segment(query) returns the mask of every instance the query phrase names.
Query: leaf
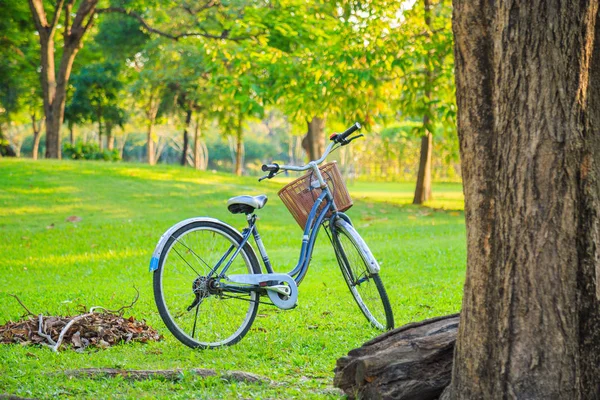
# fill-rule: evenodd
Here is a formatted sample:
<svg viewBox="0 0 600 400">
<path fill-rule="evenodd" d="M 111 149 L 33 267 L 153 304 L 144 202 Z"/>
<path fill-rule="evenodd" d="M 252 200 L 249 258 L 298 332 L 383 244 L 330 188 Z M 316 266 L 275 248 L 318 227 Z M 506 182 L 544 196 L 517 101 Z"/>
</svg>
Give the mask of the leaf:
<svg viewBox="0 0 600 400">
<path fill-rule="evenodd" d="M 80 337 L 80 331 L 77 331 L 76 333 L 72 335 L 71 340 L 71 341 L 75 347 L 79 348 L 83 347 Z"/>
</svg>

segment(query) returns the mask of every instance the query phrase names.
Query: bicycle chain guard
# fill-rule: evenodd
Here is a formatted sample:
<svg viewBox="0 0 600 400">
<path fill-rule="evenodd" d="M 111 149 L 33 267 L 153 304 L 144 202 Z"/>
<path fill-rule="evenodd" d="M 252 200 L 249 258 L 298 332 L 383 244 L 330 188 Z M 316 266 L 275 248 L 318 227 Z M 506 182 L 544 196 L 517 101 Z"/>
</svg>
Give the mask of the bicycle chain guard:
<svg viewBox="0 0 600 400">
<path fill-rule="evenodd" d="M 295 280 L 290 276 L 286 274 L 239 274 L 226 276 L 228 280 L 234 283 L 247 284 L 260 286 L 267 290 L 267 293 L 271 301 L 278 307 L 282 309 L 290 309 L 296 306 L 298 295 L 298 289 Z M 275 284 L 265 286 L 266 282 L 278 282 Z"/>
</svg>

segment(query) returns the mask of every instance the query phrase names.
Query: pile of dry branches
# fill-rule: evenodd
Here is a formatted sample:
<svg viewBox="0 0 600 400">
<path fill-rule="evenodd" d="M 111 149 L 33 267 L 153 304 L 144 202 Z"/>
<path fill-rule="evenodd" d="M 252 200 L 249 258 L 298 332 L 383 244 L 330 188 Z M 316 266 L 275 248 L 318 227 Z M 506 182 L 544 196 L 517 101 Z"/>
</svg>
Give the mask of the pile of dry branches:
<svg viewBox="0 0 600 400">
<path fill-rule="evenodd" d="M 132 303 L 117 310 L 109 310 L 102 307 L 93 307 L 86 313 L 70 317 L 63 317 L 36 315 L 30 312 L 16 295 L 12 295 L 26 311 L 27 320 L 16 322 L 8 322 L 0 327 L 0 343 L 38 344 L 50 347 L 56 353 L 62 345 L 69 345 L 77 351 L 81 351 L 90 346 L 101 348 L 106 348 L 113 345 L 133 341 L 144 342 L 161 340 L 162 336 L 144 322 L 136 319 L 132 316 L 128 318 L 123 317 L 124 310 L 133 306 L 139 297 L 139 291 Z"/>
</svg>

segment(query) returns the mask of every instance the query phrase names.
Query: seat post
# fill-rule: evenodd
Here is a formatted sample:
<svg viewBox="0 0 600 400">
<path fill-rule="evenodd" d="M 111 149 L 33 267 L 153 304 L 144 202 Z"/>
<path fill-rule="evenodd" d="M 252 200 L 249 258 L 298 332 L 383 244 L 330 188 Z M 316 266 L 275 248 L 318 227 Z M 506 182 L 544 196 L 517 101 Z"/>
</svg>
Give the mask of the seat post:
<svg viewBox="0 0 600 400">
<path fill-rule="evenodd" d="M 259 234 L 257 229 L 256 222 L 258 218 L 255 214 L 248 214 L 247 219 L 249 224 L 249 228 L 252 232 L 254 239 L 260 254 L 264 265 L 268 273 L 272 273 L 274 272 L 269 258 L 267 254 L 266 249 Z"/>
</svg>

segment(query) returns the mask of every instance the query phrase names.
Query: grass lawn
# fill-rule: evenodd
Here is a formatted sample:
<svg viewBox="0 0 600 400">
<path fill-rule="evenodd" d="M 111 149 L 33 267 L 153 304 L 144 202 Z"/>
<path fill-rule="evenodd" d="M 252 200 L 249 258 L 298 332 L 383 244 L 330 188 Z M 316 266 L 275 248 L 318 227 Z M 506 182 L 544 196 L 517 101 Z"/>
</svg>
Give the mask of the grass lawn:
<svg viewBox="0 0 600 400">
<path fill-rule="evenodd" d="M 300 287 L 299 306 L 288 312 L 262 305 L 250 333 L 235 346 L 209 351 L 195 351 L 180 344 L 165 328 L 157 312 L 152 293 L 152 274 L 148 272 L 149 258 L 161 234 L 174 223 L 193 216 L 211 215 L 241 229 L 246 222 L 243 216 L 229 214 L 225 206 L 226 199 L 237 194 L 268 194 L 270 203 L 259 212 L 259 230 L 277 272 L 291 271 L 297 261 L 302 232 L 276 195 L 283 183 L 275 181 L 257 183 L 256 178 L 190 170 L 172 166 L 148 166 L 135 164 L 90 162 L 10 160 L 0 159 L 0 324 L 20 318 L 24 311 L 9 294 L 16 294 L 33 312 L 48 315 L 77 314 L 79 305 L 117 308 L 130 302 L 135 293 L 133 285 L 140 290 L 140 297 L 131 314 L 144 319 L 164 335 L 165 341 L 149 344 L 129 344 L 98 351 L 52 353 L 47 347 L 0 346 L 0 393 L 39 398 L 338 398 L 331 388 L 335 360 L 378 334 L 363 317 L 346 287 L 325 234 L 320 234 L 308 275 Z M 466 258 L 462 190 L 459 184 L 434 184 L 434 200 L 426 207 L 411 206 L 413 184 L 354 183 L 349 186 L 356 205 L 347 212 L 381 264 L 383 280 L 394 309 L 396 325 L 459 311 Z M 157 379 L 135 382 L 119 378 L 71 379 L 53 373 L 71 368 L 103 367 L 137 369 L 212 368 L 219 370 L 241 370 L 260 374 L 283 384 L 274 386 L 226 382 L 216 378 L 202 379 L 186 373 L 177 383 Z M 73 215 L 83 218 L 75 223 L 66 220 Z"/>
</svg>

